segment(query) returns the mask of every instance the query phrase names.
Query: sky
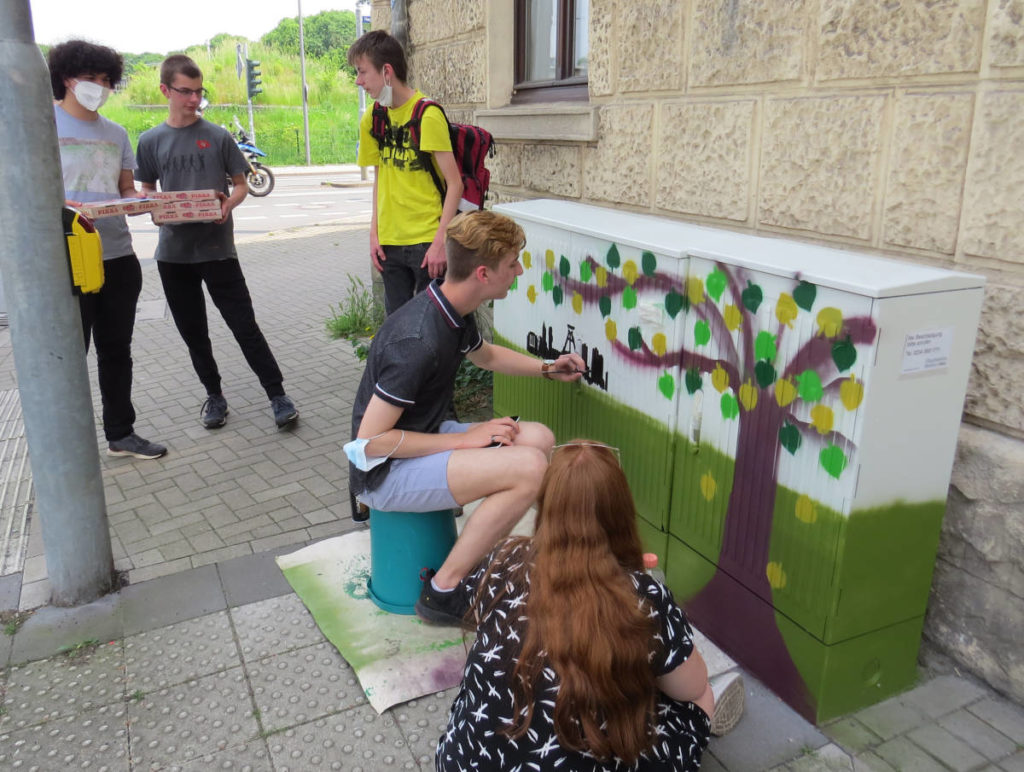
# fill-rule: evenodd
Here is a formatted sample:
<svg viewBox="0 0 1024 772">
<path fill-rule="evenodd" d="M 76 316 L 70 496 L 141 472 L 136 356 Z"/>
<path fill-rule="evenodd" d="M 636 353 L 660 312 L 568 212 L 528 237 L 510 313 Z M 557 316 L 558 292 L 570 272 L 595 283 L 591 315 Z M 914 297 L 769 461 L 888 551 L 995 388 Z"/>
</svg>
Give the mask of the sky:
<svg viewBox="0 0 1024 772">
<path fill-rule="evenodd" d="M 257 40 L 275 27 L 282 18 L 297 16 L 299 0 L 174 0 L 170 2 L 141 2 L 137 0 L 29 0 L 36 43 L 52 44 L 73 38 L 80 38 L 111 47 L 123 53 L 165 53 L 203 42 L 220 33 L 244 36 L 251 40 Z M 355 0 L 301 0 L 302 14 L 307 17 L 325 10 L 355 10 Z M 369 3 L 363 7 L 368 12 Z"/>
</svg>

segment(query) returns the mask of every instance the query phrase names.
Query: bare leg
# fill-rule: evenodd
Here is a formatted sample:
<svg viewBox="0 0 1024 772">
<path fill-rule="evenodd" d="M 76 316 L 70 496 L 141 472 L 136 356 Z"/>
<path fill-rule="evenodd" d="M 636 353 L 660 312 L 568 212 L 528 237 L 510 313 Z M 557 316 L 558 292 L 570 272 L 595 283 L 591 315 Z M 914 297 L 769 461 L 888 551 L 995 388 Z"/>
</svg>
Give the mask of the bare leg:
<svg viewBox="0 0 1024 772">
<path fill-rule="evenodd" d="M 548 461 L 548 453 L 554 441 L 552 433 L 542 424 L 527 422 L 522 424 L 514 445 L 507 447 L 458 450 L 451 454 L 447 470 L 449 487 L 456 501 L 461 505 L 486 497 L 477 507 L 433 581 L 441 590 L 453 587 L 480 562 L 502 537 L 507 535 L 535 501 Z"/>
</svg>

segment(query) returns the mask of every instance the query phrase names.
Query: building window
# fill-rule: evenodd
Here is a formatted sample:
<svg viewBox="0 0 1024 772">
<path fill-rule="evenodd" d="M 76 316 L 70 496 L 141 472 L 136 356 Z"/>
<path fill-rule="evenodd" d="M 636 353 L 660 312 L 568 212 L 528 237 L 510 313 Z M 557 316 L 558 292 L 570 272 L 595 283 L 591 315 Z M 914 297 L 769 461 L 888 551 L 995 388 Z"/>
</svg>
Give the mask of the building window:
<svg viewBox="0 0 1024 772">
<path fill-rule="evenodd" d="M 587 78 L 589 47 L 588 32 L 589 0 L 515 0 L 515 79 L 513 102 L 528 102 L 579 99 L 588 99 Z"/>
</svg>

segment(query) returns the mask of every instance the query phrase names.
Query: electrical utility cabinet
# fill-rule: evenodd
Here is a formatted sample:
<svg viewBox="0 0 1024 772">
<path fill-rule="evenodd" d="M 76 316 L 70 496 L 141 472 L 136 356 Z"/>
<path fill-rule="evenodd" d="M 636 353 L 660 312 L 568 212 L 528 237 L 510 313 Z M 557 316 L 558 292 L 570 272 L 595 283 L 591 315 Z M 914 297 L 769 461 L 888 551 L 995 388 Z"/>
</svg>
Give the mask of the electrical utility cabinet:
<svg viewBox="0 0 1024 772">
<path fill-rule="evenodd" d="M 563 201 L 537 200 L 494 207 L 525 228 L 524 272 L 494 312 L 494 341 L 546 359 L 575 350 L 589 366 L 580 384 L 495 376 L 494 412 L 547 423 L 561 441 L 590 437 L 617 447 L 635 498 L 644 545 L 661 556 L 669 585 L 698 627 L 808 719 L 822 721 L 873 703 L 912 684 L 982 301 L 984 278 L 778 238 L 765 238 Z"/>
</svg>

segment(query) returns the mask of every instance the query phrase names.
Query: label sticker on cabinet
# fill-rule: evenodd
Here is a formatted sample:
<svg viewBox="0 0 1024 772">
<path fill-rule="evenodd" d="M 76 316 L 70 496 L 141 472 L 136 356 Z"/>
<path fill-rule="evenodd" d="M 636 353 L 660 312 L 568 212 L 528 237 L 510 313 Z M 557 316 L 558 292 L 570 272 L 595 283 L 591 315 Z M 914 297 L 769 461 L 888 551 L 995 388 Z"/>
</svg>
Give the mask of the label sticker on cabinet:
<svg viewBox="0 0 1024 772">
<path fill-rule="evenodd" d="M 901 374 L 909 374 L 941 369 L 948 367 L 952 344 L 953 328 L 939 329 L 910 333 L 905 336 Z"/>
</svg>

